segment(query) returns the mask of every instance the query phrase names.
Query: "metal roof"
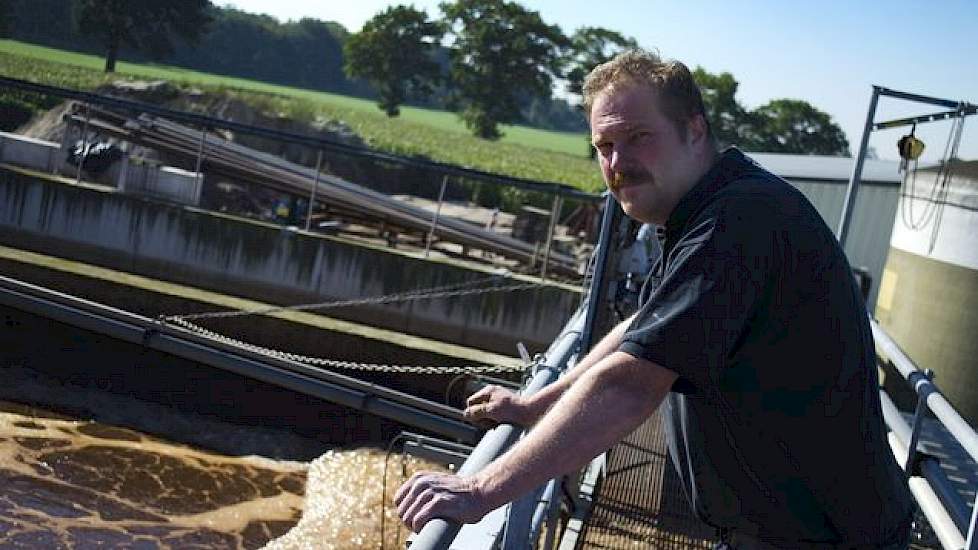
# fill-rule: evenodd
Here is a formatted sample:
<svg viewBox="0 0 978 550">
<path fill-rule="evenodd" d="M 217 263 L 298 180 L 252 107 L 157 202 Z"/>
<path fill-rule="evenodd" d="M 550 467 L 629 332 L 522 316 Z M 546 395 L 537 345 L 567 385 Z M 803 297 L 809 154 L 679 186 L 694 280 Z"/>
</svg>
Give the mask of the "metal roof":
<svg viewBox="0 0 978 550">
<path fill-rule="evenodd" d="M 751 153 L 745 153 L 763 167 L 783 178 L 790 179 L 836 180 L 842 182 L 848 182 L 852 172 L 855 159 L 850 157 L 784 154 L 778 153 Z M 898 171 L 899 163 L 891 160 L 865 159 L 862 176 L 862 182 L 900 183 L 902 178 Z"/>
</svg>

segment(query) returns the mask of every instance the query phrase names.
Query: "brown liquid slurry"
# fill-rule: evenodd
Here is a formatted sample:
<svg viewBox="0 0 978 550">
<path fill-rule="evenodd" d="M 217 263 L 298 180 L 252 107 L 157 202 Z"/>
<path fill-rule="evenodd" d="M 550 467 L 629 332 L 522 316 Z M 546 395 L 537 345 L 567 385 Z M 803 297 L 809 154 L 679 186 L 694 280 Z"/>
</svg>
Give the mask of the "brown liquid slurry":
<svg viewBox="0 0 978 550">
<path fill-rule="evenodd" d="M 0 548 L 259 548 L 273 539 L 270 548 L 380 548 L 380 490 L 386 453 L 373 449 L 329 452 L 310 464 L 271 460 L 253 456 L 235 457 L 209 453 L 158 439 L 130 430 L 76 419 L 7 402 L 0 402 Z M 393 455 L 389 461 L 385 548 L 397 548 L 397 520 L 389 500 L 406 473 L 434 467 L 419 460 Z"/>
<path fill-rule="evenodd" d="M 311 463 L 308 474 L 304 512 L 298 524 L 285 535 L 268 544 L 268 550 L 302 550 L 315 548 L 327 550 L 368 549 L 403 549 L 409 532 L 400 522 L 392 503 L 394 494 L 405 478 L 423 470 L 445 471 L 445 468 L 417 458 L 393 454 L 387 460 L 385 452 L 374 449 L 360 449 L 355 451 L 328 452 Z M 381 545 L 381 524 L 382 502 L 384 518 L 383 540 Z M 385 461 L 387 465 L 386 487 L 382 487 Z"/>
</svg>

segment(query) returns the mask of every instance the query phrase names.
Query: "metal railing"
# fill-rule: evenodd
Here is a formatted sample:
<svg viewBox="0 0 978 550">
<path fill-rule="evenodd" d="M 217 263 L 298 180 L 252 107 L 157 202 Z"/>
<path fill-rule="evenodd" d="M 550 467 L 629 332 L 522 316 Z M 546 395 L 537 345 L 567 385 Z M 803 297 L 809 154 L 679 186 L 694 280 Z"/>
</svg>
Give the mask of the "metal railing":
<svg viewBox="0 0 978 550">
<path fill-rule="evenodd" d="M 412 550 L 466 550 L 501 547 L 505 550 L 534 547 L 545 522 L 549 527 L 543 547 L 550 549 L 557 542 L 554 527 L 561 500 L 560 479 L 554 479 L 519 500 L 488 513 L 478 524 L 463 526 L 459 523 L 438 519 L 431 520 L 409 543 Z M 585 300 L 548 349 L 533 376 L 522 391 L 522 395 L 532 395 L 555 380 L 578 355 L 582 356 L 590 349 L 594 336 L 595 323 L 601 306 L 615 230 L 613 224 L 620 210 L 611 194 L 605 196 L 605 205 L 593 274 Z M 459 470 L 458 475 L 470 475 L 479 471 L 502 454 L 518 440 L 524 430 L 520 427 L 505 424 L 488 431 Z M 588 470 L 593 472 L 595 464 L 603 464 L 603 455 L 596 458 Z M 591 479 L 587 484 L 592 485 L 596 482 Z"/>
<path fill-rule="evenodd" d="M 901 460 L 907 471 L 909 488 L 944 549 L 978 550 L 978 538 L 975 534 L 978 508 L 973 501 L 970 513 L 967 503 L 951 484 L 941 468 L 938 459 L 921 452 L 918 447 L 924 418 L 929 410 L 956 442 L 973 460 L 978 461 L 978 434 L 961 416 L 941 393 L 933 382 L 930 371 L 921 371 L 874 319 L 870 319 L 874 337 L 878 347 L 900 374 L 913 388 L 918 398 L 912 424 L 908 423 L 885 391 L 880 391 L 884 419 L 891 431 L 890 443 L 895 455 Z"/>
<path fill-rule="evenodd" d="M 466 532 L 460 534 L 461 524 L 440 519 L 430 520 L 411 542 L 411 550 L 430 550 L 454 548 L 474 548 L 472 541 L 479 539 L 483 540 L 481 547 L 490 548 L 486 543 L 494 532 L 497 536 L 505 524 L 506 510 L 500 509 L 489 514 L 479 523 L 465 528 Z M 566 365 L 577 349 L 584 318 L 583 310 L 578 310 L 548 350 L 537 371 L 522 391 L 523 395 L 532 395 L 557 379 L 559 373 Z M 501 455 L 519 439 L 524 429 L 514 425 L 503 424 L 487 432 L 458 471 L 459 475 L 470 475 L 479 471 Z"/>
</svg>

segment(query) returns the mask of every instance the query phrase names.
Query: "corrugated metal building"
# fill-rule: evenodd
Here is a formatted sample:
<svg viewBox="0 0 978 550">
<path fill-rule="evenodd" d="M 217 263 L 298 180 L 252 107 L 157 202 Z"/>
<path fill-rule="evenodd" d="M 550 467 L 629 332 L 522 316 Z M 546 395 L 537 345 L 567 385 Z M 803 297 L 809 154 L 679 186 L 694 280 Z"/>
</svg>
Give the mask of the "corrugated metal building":
<svg viewBox="0 0 978 550">
<path fill-rule="evenodd" d="M 865 268 L 874 278 L 868 304 L 871 312 L 875 310 L 876 298 L 888 252 L 899 196 L 902 177 L 898 170 L 898 161 L 866 159 L 850 227 L 846 252 L 852 266 Z M 848 183 L 855 159 L 844 157 L 763 153 L 746 153 L 764 167 L 788 181 L 802 192 L 815 206 L 831 229 L 835 231 L 839 223 Z"/>
</svg>

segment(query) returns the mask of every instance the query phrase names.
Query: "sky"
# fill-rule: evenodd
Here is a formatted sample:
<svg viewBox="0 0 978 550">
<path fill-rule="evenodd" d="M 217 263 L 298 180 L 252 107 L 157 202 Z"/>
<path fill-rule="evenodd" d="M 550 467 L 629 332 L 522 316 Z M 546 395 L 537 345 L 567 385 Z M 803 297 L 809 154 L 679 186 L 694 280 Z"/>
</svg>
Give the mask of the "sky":
<svg viewBox="0 0 978 550">
<path fill-rule="evenodd" d="M 750 109 L 777 98 L 803 99 L 830 115 L 845 132 L 855 154 L 863 132 L 873 85 L 939 98 L 978 104 L 978 0 L 907 1 L 903 0 L 830 0 L 808 1 L 744 0 L 738 1 L 688 0 L 684 1 L 622 0 L 519 0 L 525 8 L 538 12 L 546 23 L 559 25 L 567 35 L 582 26 L 601 26 L 634 37 L 642 47 L 715 73 L 729 72 L 740 82 L 737 99 Z M 391 4 L 410 3 L 433 18 L 441 16 L 437 0 L 394 2 L 374 0 L 310 2 L 306 0 L 233 0 L 233 6 L 248 12 L 265 13 L 283 21 L 308 17 L 339 22 L 354 33 L 371 17 Z M 920 164 L 937 162 L 943 157 L 952 125 L 948 121 L 919 125 L 915 134 L 927 144 Z M 882 97 L 875 121 L 936 113 L 946 108 Z M 881 158 L 897 158 L 896 142 L 909 128 L 872 132 L 869 144 Z M 978 160 L 978 115 L 967 118 L 958 157 Z"/>
</svg>

